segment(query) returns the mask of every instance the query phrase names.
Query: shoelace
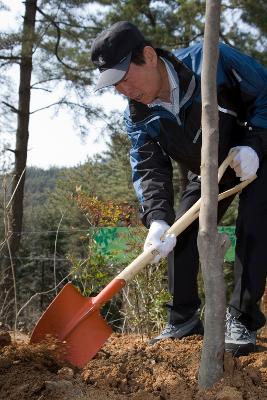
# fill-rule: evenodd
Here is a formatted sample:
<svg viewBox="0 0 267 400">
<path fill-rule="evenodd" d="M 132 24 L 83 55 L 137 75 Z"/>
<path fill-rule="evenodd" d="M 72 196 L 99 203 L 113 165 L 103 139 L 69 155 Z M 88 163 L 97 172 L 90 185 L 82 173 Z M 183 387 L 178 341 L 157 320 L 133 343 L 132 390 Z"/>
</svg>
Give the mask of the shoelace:
<svg viewBox="0 0 267 400">
<path fill-rule="evenodd" d="M 226 317 L 226 328 L 227 332 L 239 335 L 240 338 L 251 338 L 251 335 L 247 328 L 239 321 L 233 316 L 231 314 L 227 314 Z"/>
<path fill-rule="evenodd" d="M 170 333 L 172 331 L 176 329 L 174 325 L 168 324 L 164 329 L 162 332 L 162 334 Z"/>
</svg>

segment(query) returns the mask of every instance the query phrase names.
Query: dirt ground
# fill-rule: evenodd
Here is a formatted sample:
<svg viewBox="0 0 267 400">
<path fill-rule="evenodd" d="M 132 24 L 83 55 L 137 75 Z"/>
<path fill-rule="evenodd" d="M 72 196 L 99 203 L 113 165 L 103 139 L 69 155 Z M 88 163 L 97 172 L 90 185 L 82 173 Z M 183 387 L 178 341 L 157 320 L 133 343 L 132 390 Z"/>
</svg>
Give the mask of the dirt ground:
<svg viewBox="0 0 267 400">
<path fill-rule="evenodd" d="M 136 335 L 125 335 L 113 334 L 105 345 L 94 358 L 81 370 L 65 365 L 55 357 L 55 344 L 37 345 L 29 345 L 27 336 L 20 333 L 10 341 L 9 332 L 3 330 L 0 334 L 0 400 L 118 400 L 250 400 L 262 400 L 267 399 L 267 335 L 262 335 L 258 341 L 258 351 L 248 356 L 237 359 L 227 358 L 224 376 L 210 391 L 199 391 L 197 383 L 197 375 L 203 338 L 196 336 L 173 341 L 167 340 L 151 346 L 146 339 Z"/>
</svg>

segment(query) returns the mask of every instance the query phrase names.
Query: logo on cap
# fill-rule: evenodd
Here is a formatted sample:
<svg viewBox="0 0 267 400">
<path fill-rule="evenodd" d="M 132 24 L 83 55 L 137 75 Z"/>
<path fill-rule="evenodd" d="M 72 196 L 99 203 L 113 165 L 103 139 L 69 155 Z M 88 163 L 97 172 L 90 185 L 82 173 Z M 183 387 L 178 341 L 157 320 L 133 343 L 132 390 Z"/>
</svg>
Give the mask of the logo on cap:
<svg viewBox="0 0 267 400">
<path fill-rule="evenodd" d="M 101 54 L 98 58 L 98 62 L 99 66 L 101 66 L 105 64 L 105 61 L 102 55 Z"/>
</svg>

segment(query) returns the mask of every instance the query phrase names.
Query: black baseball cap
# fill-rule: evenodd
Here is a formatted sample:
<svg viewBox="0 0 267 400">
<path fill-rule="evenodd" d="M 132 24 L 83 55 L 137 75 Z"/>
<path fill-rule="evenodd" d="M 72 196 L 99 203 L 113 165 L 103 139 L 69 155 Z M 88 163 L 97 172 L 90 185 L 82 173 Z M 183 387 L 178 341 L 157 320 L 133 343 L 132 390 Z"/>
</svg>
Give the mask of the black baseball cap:
<svg viewBox="0 0 267 400">
<path fill-rule="evenodd" d="M 95 90 L 98 90 L 115 84 L 121 80 L 128 70 L 131 60 L 132 51 L 146 41 L 145 38 L 136 26 L 129 22 L 125 21 L 119 21 L 103 31 L 96 37 L 92 45 L 91 52 L 91 60 L 98 68 L 101 74 Z"/>
</svg>

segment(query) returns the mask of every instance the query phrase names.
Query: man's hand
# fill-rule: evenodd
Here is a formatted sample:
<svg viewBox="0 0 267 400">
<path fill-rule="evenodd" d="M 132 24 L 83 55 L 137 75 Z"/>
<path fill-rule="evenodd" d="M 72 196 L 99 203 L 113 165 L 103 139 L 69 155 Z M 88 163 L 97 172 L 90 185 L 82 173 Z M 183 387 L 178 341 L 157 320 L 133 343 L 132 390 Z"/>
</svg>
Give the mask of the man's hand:
<svg viewBox="0 0 267 400">
<path fill-rule="evenodd" d="M 161 220 L 154 220 L 151 224 L 144 246 L 144 250 L 147 250 L 151 245 L 158 250 L 160 254 L 156 255 L 152 263 L 158 263 L 161 258 L 165 257 L 172 251 L 176 244 L 176 236 L 173 234 L 169 234 L 165 235 L 166 232 L 170 227 L 165 221 Z"/>
<path fill-rule="evenodd" d="M 230 153 L 233 151 L 237 152 L 230 165 L 235 171 L 237 177 L 242 181 L 249 179 L 256 175 L 256 173 L 259 167 L 259 158 L 255 150 L 248 146 L 237 146 L 230 149 Z"/>
</svg>

